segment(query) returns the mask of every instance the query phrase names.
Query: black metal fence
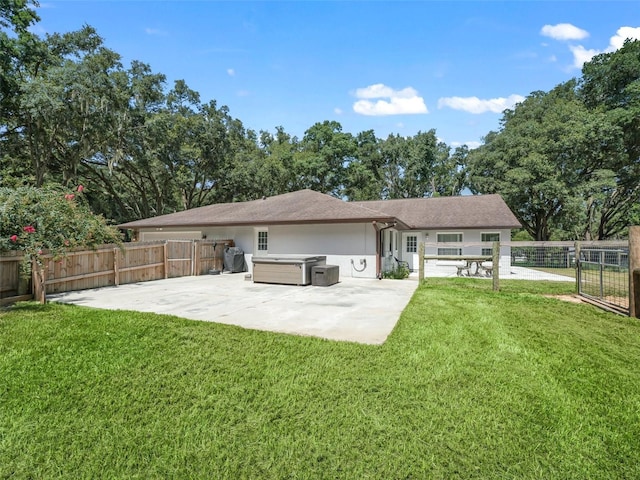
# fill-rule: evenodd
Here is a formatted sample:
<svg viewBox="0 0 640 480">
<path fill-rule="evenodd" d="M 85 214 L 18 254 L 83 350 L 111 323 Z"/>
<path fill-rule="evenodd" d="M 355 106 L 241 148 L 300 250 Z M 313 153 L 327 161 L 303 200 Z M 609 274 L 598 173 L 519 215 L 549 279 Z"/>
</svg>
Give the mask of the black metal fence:
<svg viewBox="0 0 640 480">
<path fill-rule="evenodd" d="M 593 301 L 598 302 L 615 311 L 625 314 L 629 314 L 629 247 L 628 242 L 603 242 L 596 244 L 579 244 L 578 250 L 578 286 L 579 294 Z"/>
<path fill-rule="evenodd" d="M 500 280 L 527 280 L 573 282 L 576 286 L 576 293 L 588 300 L 610 310 L 629 315 L 629 240 L 618 241 L 584 241 L 580 242 L 568 241 L 530 242 L 507 241 L 499 244 L 500 253 L 499 268 Z M 428 261 L 424 272 L 425 276 L 460 276 L 461 266 L 464 275 L 464 256 L 490 253 L 492 245 L 483 243 L 460 243 L 453 244 L 424 244 L 425 251 L 429 250 Z M 447 246 L 447 259 L 439 255 L 441 246 Z M 460 256 L 460 262 L 455 262 L 455 255 Z"/>
<path fill-rule="evenodd" d="M 508 246 L 510 253 L 510 278 L 517 279 L 563 281 L 575 281 L 576 275 L 576 242 L 548 241 L 550 242 L 504 242 L 503 245 Z"/>
</svg>

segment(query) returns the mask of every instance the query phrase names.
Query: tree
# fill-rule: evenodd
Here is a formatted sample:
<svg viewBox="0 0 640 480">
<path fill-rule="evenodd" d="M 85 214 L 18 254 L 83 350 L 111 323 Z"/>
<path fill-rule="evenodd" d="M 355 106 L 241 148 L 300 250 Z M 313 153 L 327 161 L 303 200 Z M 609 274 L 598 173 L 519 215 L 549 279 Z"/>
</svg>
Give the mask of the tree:
<svg viewBox="0 0 640 480">
<path fill-rule="evenodd" d="M 346 169 L 356 151 L 356 144 L 352 135 L 342 132 L 342 126 L 336 121 L 325 121 L 321 123 L 316 123 L 306 131 L 301 143 L 301 150 L 295 158 L 294 167 L 299 176 L 300 188 L 308 188 L 337 196 L 341 196 L 344 186 Z"/>
<path fill-rule="evenodd" d="M 593 204 L 599 207 L 601 211 L 599 224 L 597 228 L 599 238 L 606 238 L 619 234 L 640 214 L 639 204 L 640 200 L 640 41 L 627 40 L 621 48 L 615 52 L 597 55 L 583 66 L 578 92 L 583 102 L 591 111 L 605 114 L 610 122 L 622 130 L 626 153 L 625 157 L 615 170 L 616 188 L 611 190 L 608 196 L 601 198 L 595 198 Z"/>
<path fill-rule="evenodd" d="M 89 200 L 92 208 L 119 222 L 127 221 L 175 211 L 174 198 L 171 188 L 171 177 L 153 153 L 155 142 L 149 120 L 163 108 L 166 96 L 163 90 L 165 79 L 164 75 L 153 73 L 148 65 L 141 62 L 134 61 L 125 73 L 127 79 L 120 92 L 128 107 L 119 111 L 115 120 L 115 129 L 112 133 L 112 141 L 109 146 L 82 163 L 81 176 L 84 183 L 92 186 Z"/>
<path fill-rule="evenodd" d="M 48 35 L 44 41 L 33 37 L 28 43 L 30 54 L 24 56 L 13 72 L 13 82 L 16 89 L 14 101 L 9 105 L 5 103 L 7 117 L 2 139 L 7 152 L 14 163 L 29 167 L 34 185 L 42 186 L 47 180 L 69 185 L 78 182 L 78 170 L 81 163 L 107 147 L 115 130 L 114 120 L 118 111 L 126 107 L 119 95 L 123 78 L 118 54 L 102 46 L 102 40 L 91 27 L 86 26 L 81 30 L 61 35 Z"/>
<path fill-rule="evenodd" d="M 431 129 L 427 132 L 418 132 L 414 137 L 403 137 L 399 135 L 391 135 L 381 144 L 382 162 L 380 168 L 382 181 L 381 198 L 417 198 L 444 195 L 458 195 L 465 186 L 465 177 L 462 162 L 466 153 L 464 149 L 458 150 L 455 156 L 450 156 L 450 148 L 443 142 L 438 141 L 435 130 Z"/>
<path fill-rule="evenodd" d="M 382 175 L 382 181 L 381 198 L 386 199 L 405 198 L 404 187 L 404 172 L 407 156 L 408 158 L 408 139 L 397 134 L 390 134 L 384 141 L 381 146 L 382 162 L 381 169 Z"/>
<path fill-rule="evenodd" d="M 0 4 L 0 121 L 4 123 L 8 115 L 12 110 L 13 101 L 19 92 L 16 83 L 16 66 L 22 62 L 23 56 L 29 45 L 36 37 L 27 30 L 30 26 L 39 21 L 39 17 L 30 6 L 38 7 L 38 2 L 23 0 L 3 0 Z"/>
<path fill-rule="evenodd" d="M 383 160 L 381 148 L 382 142 L 375 135 L 374 130 L 367 130 L 358 134 L 355 139 L 356 145 L 356 152 L 346 169 L 346 174 L 344 191 L 344 195 L 350 200 L 356 201 L 365 200 L 375 200 L 380 198 L 383 182 L 382 164 Z"/>
<path fill-rule="evenodd" d="M 243 148 L 244 158 L 248 160 L 252 167 L 247 170 L 248 185 L 246 199 L 255 199 L 265 196 L 273 196 L 295 190 L 296 180 L 296 172 L 294 168 L 294 158 L 300 153 L 300 146 L 297 137 L 292 137 L 280 125 L 276 130 L 275 136 L 266 131 L 260 132 L 259 151 L 248 148 Z"/>
<path fill-rule="evenodd" d="M 460 195 L 467 185 L 466 174 L 466 163 L 469 150 L 466 145 L 456 147 L 452 155 L 450 147 L 443 142 L 438 142 L 436 149 L 436 159 L 431 179 L 430 192 L 430 196 L 451 196 Z"/>
<path fill-rule="evenodd" d="M 226 107 L 217 108 L 216 102 L 211 102 L 207 105 L 201 105 L 198 93 L 190 89 L 183 80 L 179 80 L 167 96 L 166 106 L 150 119 L 149 126 L 153 141 L 150 147 L 154 156 L 158 158 L 170 176 L 175 189 L 176 201 L 180 210 L 192 208 L 210 203 L 214 198 L 215 189 L 220 186 L 219 181 L 225 169 L 230 155 L 227 135 L 228 111 Z"/>
<path fill-rule="evenodd" d="M 615 172 L 624 155 L 621 130 L 610 123 L 604 115 L 588 111 L 575 95 L 575 85 L 573 81 L 558 86 L 550 92 L 534 92 L 513 110 L 504 111 L 501 131 L 488 134 L 483 146 L 468 153 L 469 186 L 474 193 L 500 193 L 528 232 L 535 240 L 549 240 L 554 234 L 571 237 L 592 235 L 585 213 L 589 199 L 604 195 L 616 188 Z"/>
</svg>

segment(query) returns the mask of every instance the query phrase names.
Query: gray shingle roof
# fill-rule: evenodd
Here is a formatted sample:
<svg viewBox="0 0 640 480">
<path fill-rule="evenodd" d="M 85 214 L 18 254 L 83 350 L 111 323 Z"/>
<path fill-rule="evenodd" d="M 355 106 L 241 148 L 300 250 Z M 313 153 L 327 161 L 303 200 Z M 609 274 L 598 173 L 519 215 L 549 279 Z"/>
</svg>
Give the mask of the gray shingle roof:
<svg viewBox="0 0 640 480">
<path fill-rule="evenodd" d="M 519 228 L 521 224 L 498 193 L 490 195 L 442 197 L 351 202 L 354 204 L 383 211 L 400 219 L 411 229 L 449 229 L 472 228 Z"/>
<path fill-rule="evenodd" d="M 347 202 L 322 193 L 310 190 L 302 190 L 257 200 L 245 202 L 214 204 L 171 214 L 154 217 L 122 224 L 119 228 L 211 226 L 242 225 L 266 225 L 312 223 L 360 223 L 376 221 L 383 222 L 392 222 L 396 220 L 394 216 L 374 210 L 368 207 Z"/>
<path fill-rule="evenodd" d="M 321 223 L 361 223 L 375 221 L 385 223 L 398 222 L 397 229 L 417 229 L 494 228 L 517 228 L 521 225 L 499 195 L 468 196 L 352 202 L 346 202 L 331 196 L 311 190 L 301 190 L 259 200 L 233 203 L 215 204 L 166 215 L 125 223 L 119 228 L 190 227 L 245 225 L 263 225 Z"/>
</svg>

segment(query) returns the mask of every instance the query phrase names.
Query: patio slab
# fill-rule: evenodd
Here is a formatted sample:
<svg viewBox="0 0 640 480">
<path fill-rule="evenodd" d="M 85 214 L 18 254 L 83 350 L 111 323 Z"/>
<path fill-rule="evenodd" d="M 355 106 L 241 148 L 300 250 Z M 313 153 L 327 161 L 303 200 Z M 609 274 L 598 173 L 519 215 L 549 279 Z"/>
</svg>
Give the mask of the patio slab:
<svg viewBox="0 0 640 480">
<path fill-rule="evenodd" d="M 235 325 L 246 328 L 370 344 L 382 344 L 391 332 L 418 285 L 417 279 L 395 280 L 360 279 L 348 277 L 341 278 L 339 283 L 328 287 L 261 284 L 245 280 L 244 274 L 225 274 L 176 278 L 88 290 L 48 295 L 47 300 L 104 309 L 127 310 L 168 314 L 190 319 Z"/>
</svg>

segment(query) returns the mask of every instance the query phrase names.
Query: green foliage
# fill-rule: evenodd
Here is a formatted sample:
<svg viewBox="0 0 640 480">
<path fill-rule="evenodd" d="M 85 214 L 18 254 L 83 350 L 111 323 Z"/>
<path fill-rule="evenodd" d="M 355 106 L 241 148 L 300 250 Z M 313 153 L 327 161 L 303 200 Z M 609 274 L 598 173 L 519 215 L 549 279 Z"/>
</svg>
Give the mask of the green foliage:
<svg viewBox="0 0 640 480">
<path fill-rule="evenodd" d="M 532 237 L 537 240 L 560 239 L 607 239 L 626 235 L 627 226 L 640 217 L 640 85 L 640 41 L 626 41 L 623 47 L 615 52 L 598 55 L 584 65 L 581 78 L 558 86 L 549 92 L 534 92 L 512 110 L 504 112 L 500 131 L 488 134 L 482 147 L 471 152 L 468 157 L 469 182 L 471 190 L 478 193 L 500 193 Z"/>
<path fill-rule="evenodd" d="M 404 264 L 399 264 L 395 266 L 390 270 L 384 271 L 382 274 L 383 278 L 388 279 L 396 279 L 400 280 L 408 278 L 410 274 L 409 268 Z"/>
<path fill-rule="evenodd" d="M 549 240 L 554 236 L 566 236 L 570 238 L 593 237 L 594 221 L 608 223 L 611 228 L 618 217 L 606 214 L 606 201 L 615 197 L 617 175 L 626 164 L 622 131 L 610 122 L 605 114 L 588 110 L 576 97 L 574 81 L 555 87 L 550 93 L 535 92 L 512 111 L 506 111 L 502 120 L 502 130 L 487 135 L 484 146 L 470 152 L 468 156 L 469 181 L 473 191 L 479 193 L 500 193 L 528 232 L 535 240 Z M 617 231 L 607 230 L 610 235 Z"/>
<path fill-rule="evenodd" d="M 39 259 L 45 252 L 60 257 L 73 248 L 82 247 L 91 247 L 106 243 L 119 243 L 120 235 L 116 229 L 107 225 L 103 218 L 92 213 L 84 199 L 85 192 L 81 185 L 72 191 L 65 191 L 59 188 L 51 187 L 38 188 L 30 187 L 21 187 L 14 189 L 0 188 L 0 251 L 19 250 L 26 253 L 27 262 L 30 258 Z"/>
<path fill-rule="evenodd" d="M 33 0 L 3 0 L 0 3 L 0 28 L 10 28 L 19 33 L 25 32 L 28 27 L 39 20 L 39 18 L 35 11 L 29 6 L 38 7 L 39 3 Z"/>
<path fill-rule="evenodd" d="M 117 222 L 164 214 L 217 202 L 242 201 L 309 188 L 352 200 L 457 194 L 464 188 L 463 158 L 438 141 L 434 130 L 408 137 L 376 138 L 372 130 L 352 136 L 336 121 L 318 122 L 307 129 L 301 141 L 278 126 L 274 135 L 261 131 L 259 137 L 230 115 L 226 106 L 201 102 L 199 94 L 178 79 L 170 91 L 164 91 L 166 76 L 152 72 L 149 66 L 136 60 L 126 69 L 117 53 L 107 48 L 95 29 L 88 25 L 76 31 L 50 34 L 40 37 L 26 29 L 39 19 L 26 0 L 10 0 L 0 5 L 0 26 L 12 30 L 13 36 L 0 31 L 3 53 L 0 57 L 0 152 L 0 186 L 14 188 L 24 185 L 58 184 L 66 188 L 81 183 L 92 184 L 91 209 Z"/>
<path fill-rule="evenodd" d="M 627 41 L 619 51 L 598 55 L 583 66 L 582 77 L 545 92 L 533 92 L 523 103 L 504 113 L 500 132 L 488 132 L 483 146 L 473 151 L 461 146 L 453 150 L 438 139 L 434 128 L 409 137 L 393 134 L 380 140 L 371 129 L 352 136 L 336 121 L 317 122 L 306 130 L 302 140 L 291 136 L 278 126 L 274 134 L 246 129 L 240 120 L 232 117 L 227 107 L 201 101 L 200 95 L 180 79 L 166 92 L 166 78 L 138 60 L 124 68 L 118 53 L 107 48 L 95 29 L 88 25 L 76 31 L 38 36 L 30 29 L 39 19 L 33 7 L 38 3 L 27 0 L 7 0 L 0 2 L 0 187 L 58 185 L 65 189 L 81 183 L 92 185 L 91 209 L 118 223 L 221 202 L 249 200 L 309 188 L 351 200 L 458 195 L 465 191 L 501 194 L 533 239 L 604 239 L 625 235 L 627 225 L 640 220 L 640 41 Z"/>
</svg>

